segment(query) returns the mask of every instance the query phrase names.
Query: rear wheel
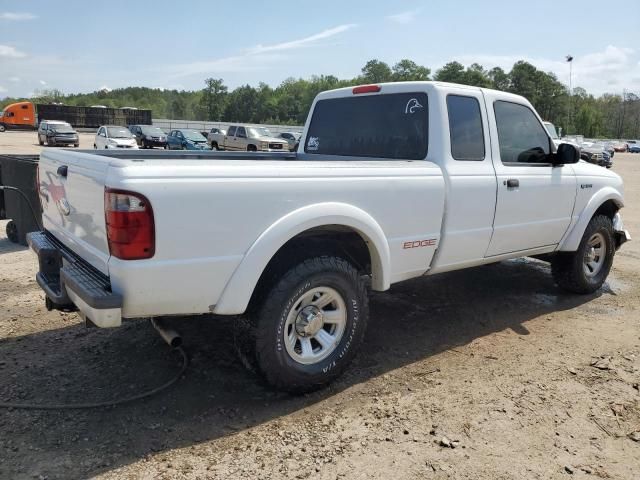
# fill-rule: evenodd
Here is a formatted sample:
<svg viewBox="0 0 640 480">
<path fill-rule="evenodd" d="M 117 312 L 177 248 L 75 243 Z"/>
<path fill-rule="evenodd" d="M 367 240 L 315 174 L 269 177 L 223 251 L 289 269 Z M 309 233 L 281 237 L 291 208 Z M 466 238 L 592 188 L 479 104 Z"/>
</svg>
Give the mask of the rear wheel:
<svg viewBox="0 0 640 480">
<path fill-rule="evenodd" d="M 219 149 L 217 142 L 212 142 L 212 147 L 211 145 L 212 150 L 218 151 Z"/>
<path fill-rule="evenodd" d="M 0 132 L 4 132 L 6 129 L 5 125 L 4 124 L 0 124 Z"/>
<path fill-rule="evenodd" d="M 589 222 L 579 246 L 577 252 L 562 252 L 557 254 L 551 262 L 553 276 L 557 284 L 562 288 L 571 292 L 584 294 L 593 293 L 601 287 L 610 272 L 615 252 L 614 238 L 612 221 L 609 217 L 602 215 L 596 215 Z"/>
<path fill-rule="evenodd" d="M 345 260 L 337 257 L 322 256 L 305 260 L 287 271 L 273 287 L 269 289 L 250 316 L 254 338 L 255 357 L 258 368 L 269 384 L 278 389 L 296 393 L 308 392 L 322 387 L 336 378 L 344 371 L 356 353 L 363 338 L 368 318 L 368 300 L 364 281 L 355 267 Z"/>
</svg>

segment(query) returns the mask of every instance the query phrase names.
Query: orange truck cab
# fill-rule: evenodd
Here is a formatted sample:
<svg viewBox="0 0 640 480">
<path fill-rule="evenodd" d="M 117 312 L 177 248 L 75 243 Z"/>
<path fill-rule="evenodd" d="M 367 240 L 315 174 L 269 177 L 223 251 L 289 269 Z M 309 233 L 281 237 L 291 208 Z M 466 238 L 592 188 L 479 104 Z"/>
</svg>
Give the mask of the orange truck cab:
<svg viewBox="0 0 640 480">
<path fill-rule="evenodd" d="M 36 128 L 36 122 L 35 107 L 33 103 L 29 102 L 19 102 L 7 105 L 0 114 L 0 132 L 2 132 L 6 129 L 32 129 Z"/>
</svg>

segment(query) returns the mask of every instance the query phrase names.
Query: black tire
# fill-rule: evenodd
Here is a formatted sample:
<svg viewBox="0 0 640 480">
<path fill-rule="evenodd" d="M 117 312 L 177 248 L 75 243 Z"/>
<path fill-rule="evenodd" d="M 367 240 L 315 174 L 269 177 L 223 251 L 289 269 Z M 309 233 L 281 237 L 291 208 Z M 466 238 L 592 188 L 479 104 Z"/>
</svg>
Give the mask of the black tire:
<svg viewBox="0 0 640 480">
<path fill-rule="evenodd" d="M 5 125 L 4 124 L 0 124 L 0 132 L 4 132 L 6 129 Z"/>
<path fill-rule="evenodd" d="M 79 148 L 79 144 L 77 143 L 75 144 L 74 145 L 75 148 Z"/>
<path fill-rule="evenodd" d="M 219 150 L 217 142 L 212 142 L 211 149 L 217 151 Z"/>
<path fill-rule="evenodd" d="M 288 270 L 270 289 L 266 289 L 261 298 L 255 301 L 249 315 L 256 366 L 269 384 L 277 389 L 294 393 L 309 392 L 320 388 L 334 380 L 343 372 L 355 355 L 363 339 L 368 319 L 368 298 L 365 283 L 358 271 L 347 261 L 339 257 L 322 256 L 305 260 Z M 293 358 L 287 351 L 285 329 L 289 313 L 301 308 L 301 299 L 305 293 L 318 288 L 328 288 L 339 294 L 344 303 L 346 318 L 343 332 L 337 341 L 337 346 L 331 346 L 326 356 L 315 363 L 303 364 Z M 312 348 L 322 348 L 316 339 L 317 345 Z M 295 327 L 289 325 L 289 332 Z"/>
<path fill-rule="evenodd" d="M 19 235 L 16 223 L 12 220 L 6 224 L 6 234 L 9 240 L 13 243 L 19 243 Z"/>
<path fill-rule="evenodd" d="M 612 222 L 609 217 L 602 215 L 596 215 L 590 221 L 586 228 L 577 251 L 573 252 L 562 252 L 555 255 L 551 263 L 553 278 L 560 287 L 570 292 L 582 294 L 589 294 L 598 290 L 607 278 L 612 265 L 615 252 L 615 242 Z M 588 275 L 585 271 L 585 259 L 591 248 L 589 241 L 599 233 L 604 242 L 604 256 L 603 263 L 595 275 Z"/>
<path fill-rule="evenodd" d="M 255 152 L 257 151 L 257 147 L 253 145 L 248 145 L 247 147 L 247 151 L 250 152 Z"/>
</svg>

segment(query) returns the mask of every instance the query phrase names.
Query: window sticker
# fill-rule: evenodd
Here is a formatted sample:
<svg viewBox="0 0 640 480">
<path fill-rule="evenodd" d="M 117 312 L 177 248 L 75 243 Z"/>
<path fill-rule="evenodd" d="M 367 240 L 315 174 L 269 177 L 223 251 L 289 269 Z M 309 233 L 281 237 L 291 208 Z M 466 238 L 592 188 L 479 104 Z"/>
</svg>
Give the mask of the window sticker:
<svg viewBox="0 0 640 480">
<path fill-rule="evenodd" d="M 317 151 L 319 148 L 320 143 L 319 141 L 319 137 L 310 137 L 307 144 L 307 150 L 312 151 Z"/>
<path fill-rule="evenodd" d="M 416 98 L 411 98 L 408 102 L 405 108 L 405 114 L 412 114 L 421 109 L 424 108 L 418 101 Z"/>
</svg>

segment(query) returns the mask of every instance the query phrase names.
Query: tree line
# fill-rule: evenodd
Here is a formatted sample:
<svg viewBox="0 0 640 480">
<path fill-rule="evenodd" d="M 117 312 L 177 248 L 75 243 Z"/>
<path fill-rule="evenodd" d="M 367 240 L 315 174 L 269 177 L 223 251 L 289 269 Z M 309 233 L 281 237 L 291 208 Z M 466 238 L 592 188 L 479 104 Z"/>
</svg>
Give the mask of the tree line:
<svg viewBox="0 0 640 480">
<path fill-rule="evenodd" d="M 56 89 L 37 92 L 31 100 L 37 103 L 61 102 L 68 105 L 104 105 L 110 107 L 134 106 L 143 109 L 152 109 L 154 118 L 187 119 L 191 120 L 296 125 L 303 125 L 315 95 L 322 91 L 357 84 L 421 80 L 436 80 L 497 89 L 522 95 L 528 98 L 543 118 L 561 127 L 564 134 L 581 134 L 588 137 L 623 138 L 640 138 L 640 97 L 633 93 L 607 94 L 596 97 L 580 87 L 574 88 L 571 96 L 568 88 L 553 73 L 541 71 L 526 61 L 517 61 L 508 72 L 499 67 L 488 70 L 476 63 L 466 67 L 457 61 L 450 62 L 432 74 L 431 70 L 408 59 L 404 59 L 393 65 L 374 59 L 366 63 L 357 78 L 339 79 L 332 75 L 320 75 L 305 79 L 288 78 L 275 88 L 261 82 L 256 87 L 246 84 L 230 90 L 221 78 L 206 78 L 203 89 L 195 91 L 154 89 L 143 87 L 130 87 L 111 90 L 102 90 L 84 94 L 66 94 Z M 0 107 L 19 100 L 15 98 L 5 98 L 0 103 Z"/>
</svg>

